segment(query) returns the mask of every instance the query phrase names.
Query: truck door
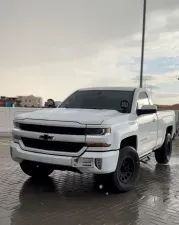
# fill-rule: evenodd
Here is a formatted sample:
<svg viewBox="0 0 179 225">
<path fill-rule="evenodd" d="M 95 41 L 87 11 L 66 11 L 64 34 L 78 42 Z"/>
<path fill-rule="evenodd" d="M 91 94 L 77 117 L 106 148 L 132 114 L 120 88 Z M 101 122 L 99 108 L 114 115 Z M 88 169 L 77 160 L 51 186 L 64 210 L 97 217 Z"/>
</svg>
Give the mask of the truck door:
<svg viewBox="0 0 179 225">
<path fill-rule="evenodd" d="M 146 154 L 152 151 L 156 145 L 157 139 L 157 128 L 158 130 L 157 123 L 157 116 L 154 112 L 154 114 L 142 115 L 138 116 L 137 120 L 139 127 L 139 148 L 140 154 L 141 156 Z M 150 105 L 149 99 L 147 93 L 145 92 L 140 92 L 138 97 L 137 106 L 139 110 L 143 105 Z"/>
</svg>

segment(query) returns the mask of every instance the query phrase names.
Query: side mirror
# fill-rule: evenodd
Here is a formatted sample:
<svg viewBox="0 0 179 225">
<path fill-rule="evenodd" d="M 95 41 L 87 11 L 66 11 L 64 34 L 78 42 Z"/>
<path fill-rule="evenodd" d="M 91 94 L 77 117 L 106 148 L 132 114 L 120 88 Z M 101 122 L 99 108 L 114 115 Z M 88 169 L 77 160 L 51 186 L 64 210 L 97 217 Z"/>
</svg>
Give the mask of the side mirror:
<svg viewBox="0 0 179 225">
<path fill-rule="evenodd" d="M 141 109 L 137 109 L 137 114 L 138 116 L 148 114 L 152 114 L 157 113 L 157 106 L 155 105 L 143 105 Z"/>
</svg>

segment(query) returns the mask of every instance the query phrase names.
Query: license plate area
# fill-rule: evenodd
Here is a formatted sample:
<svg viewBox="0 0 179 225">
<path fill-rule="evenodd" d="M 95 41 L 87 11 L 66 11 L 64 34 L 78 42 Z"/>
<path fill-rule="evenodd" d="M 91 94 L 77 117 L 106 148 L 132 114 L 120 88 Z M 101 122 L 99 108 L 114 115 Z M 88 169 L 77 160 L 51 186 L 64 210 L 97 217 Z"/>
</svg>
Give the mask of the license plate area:
<svg viewBox="0 0 179 225">
<path fill-rule="evenodd" d="M 74 167 L 78 167 L 81 168 L 79 167 L 84 168 L 93 168 L 94 166 L 94 159 L 92 158 L 73 158 L 72 161 L 72 166 Z"/>
</svg>

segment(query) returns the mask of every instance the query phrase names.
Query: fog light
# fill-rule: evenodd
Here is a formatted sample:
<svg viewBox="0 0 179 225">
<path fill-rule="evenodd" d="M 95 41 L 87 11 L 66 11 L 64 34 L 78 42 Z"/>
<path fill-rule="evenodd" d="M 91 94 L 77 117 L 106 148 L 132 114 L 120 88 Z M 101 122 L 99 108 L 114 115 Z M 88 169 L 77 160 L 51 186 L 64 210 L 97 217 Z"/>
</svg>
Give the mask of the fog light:
<svg viewBox="0 0 179 225">
<path fill-rule="evenodd" d="M 95 161 L 95 165 L 100 171 L 102 168 L 102 159 L 100 158 L 96 158 Z"/>
</svg>

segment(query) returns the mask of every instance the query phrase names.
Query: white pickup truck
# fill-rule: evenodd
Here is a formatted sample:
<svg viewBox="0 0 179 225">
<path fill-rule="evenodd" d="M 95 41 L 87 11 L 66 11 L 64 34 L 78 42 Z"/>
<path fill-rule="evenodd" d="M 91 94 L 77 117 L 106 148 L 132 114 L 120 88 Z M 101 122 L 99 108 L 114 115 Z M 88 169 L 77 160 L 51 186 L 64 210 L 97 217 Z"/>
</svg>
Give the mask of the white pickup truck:
<svg viewBox="0 0 179 225">
<path fill-rule="evenodd" d="M 52 109 L 45 109 L 19 115 L 14 119 L 13 138 L 10 149 L 12 159 L 20 164 L 21 168 L 27 175 L 38 178 L 44 177 L 49 175 L 55 170 L 62 170 L 77 171 L 81 173 L 88 173 L 95 174 L 96 180 L 100 181 L 105 180 L 115 191 L 120 192 L 128 191 L 134 187 L 139 176 L 140 160 L 154 151 L 157 163 L 168 163 L 170 159 L 172 151 L 172 138 L 175 132 L 175 115 L 174 111 L 163 111 L 157 112 L 157 107 L 153 104 L 148 92 L 145 88 L 129 88 L 107 87 L 105 88 L 91 88 L 78 90 L 68 97 L 58 108 Z"/>
</svg>

